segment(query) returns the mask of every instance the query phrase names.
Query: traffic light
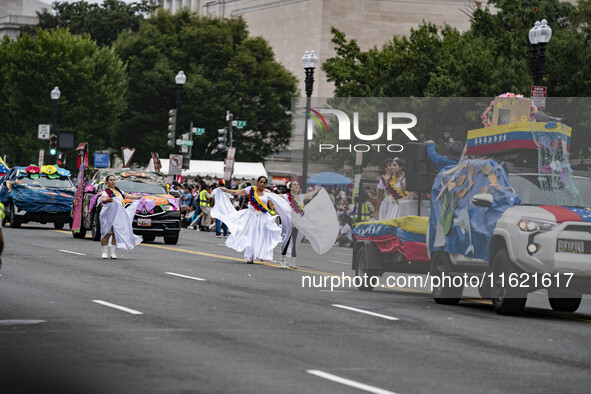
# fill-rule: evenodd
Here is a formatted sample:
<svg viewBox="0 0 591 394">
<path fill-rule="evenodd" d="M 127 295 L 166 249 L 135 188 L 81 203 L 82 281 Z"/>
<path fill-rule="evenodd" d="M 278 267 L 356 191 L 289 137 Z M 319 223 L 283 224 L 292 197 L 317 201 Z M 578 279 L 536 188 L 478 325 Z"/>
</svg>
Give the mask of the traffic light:
<svg viewBox="0 0 591 394">
<path fill-rule="evenodd" d="M 224 127 L 223 129 L 218 129 L 218 139 L 219 143 L 217 147 L 219 151 L 226 151 L 227 149 L 227 131 Z"/>
<path fill-rule="evenodd" d="M 55 134 L 51 134 L 50 137 L 49 142 L 50 140 L 50 155 L 56 155 L 57 151 L 57 144 L 58 136 Z"/>
<path fill-rule="evenodd" d="M 61 152 L 59 152 L 57 156 L 57 165 L 63 167 L 64 165 L 65 160 L 64 159 L 64 154 Z"/>
<path fill-rule="evenodd" d="M 168 136 L 168 146 L 172 148 L 176 147 L 176 113 L 177 115 L 176 109 L 172 109 L 169 111 L 168 128 L 169 131 Z"/>
</svg>

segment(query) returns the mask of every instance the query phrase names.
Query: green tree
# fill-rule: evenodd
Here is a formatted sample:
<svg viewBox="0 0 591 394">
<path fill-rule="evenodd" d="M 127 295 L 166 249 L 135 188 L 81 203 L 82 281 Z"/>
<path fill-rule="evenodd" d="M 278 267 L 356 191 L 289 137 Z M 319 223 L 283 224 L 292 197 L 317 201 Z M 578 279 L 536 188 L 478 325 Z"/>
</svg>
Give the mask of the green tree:
<svg viewBox="0 0 591 394">
<path fill-rule="evenodd" d="M 37 11 L 39 22 L 36 26 L 23 28 L 24 32 L 33 33 L 36 27 L 46 30 L 57 28 L 68 28 L 72 34 L 81 34 L 88 33 L 96 41 L 99 46 L 110 46 L 122 31 L 137 31 L 144 18 L 156 6 L 150 6 L 146 0 L 130 3 L 118 0 L 104 0 L 103 4 L 91 4 L 84 1 L 79 1 L 71 3 L 55 1 L 52 5 L 52 10 L 43 9 L 41 12 Z"/>
<path fill-rule="evenodd" d="M 76 140 L 89 142 L 91 149 L 102 149 L 108 147 L 117 131 L 119 117 L 126 109 L 125 93 L 127 81 L 123 63 L 110 48 L 100 48 L 87 36 L 73 35 L 63 28 L 52 31 L 38 30 L 35 35 L 24 34 L 15 41 L 4 39 L 0 46 L 0 140 L 2 144 L 2 153 L 6 154 L 10 165 L 24 165 L 37 162 L 39 148 L 47 150 L 49 142 L 38 139 L 38 124 L 50 124 L 52 120 L 52 103 L 49 92 L 56 86 L 60 88 L 61 96 L 58 101 L 57 124 L 58 129 L 76 132 Z"/>
<path fill-rule="evenodd" d="M 348 97 L 493 97 L 504 92 L 513 92 L 528 95 L 533 81 L 531 75 L 531 49 L 527 34 L 536 20 L 546 19 L 553 30 L 552 38 L 546 48 L 547 57 L 543 84 L 548 86 L 548 95 L 552 97 L 591 96 L 591 26 L 591 0 L 580 0 L 578 7 L 556 0 L 491 0 L 487 3 L 497 8 L 494 14 L 489 7 L 474 6 L 471 15 L 471 28 L 462 34 L 454 28 L 446 25 L 440 26 L 424 22 L 410 32 L 408 37 L 395 36 L 380 47 L 362 51 L 354 40 L 348 40 L 343 32 L 332 28 L 336 56 L 322 64 L 329 81 L 335 82 L 335 96 Z M 589 146 L 591 138 L 581 131 L 576 132 L 577 125 L 572 124 L 575 130 L 573 134 L 573 145 Z"/>
<path fill-rule="evenodd" d="M 125 117 L 123 130 L 118 139 L 119 144 L 137 147 L 136 159 L 147 161 L 150 151 L 170 152 L 167 142 L 168 111 L 176 106 L 175 95 L 175 76 L 180 69 L 188 76 L 184 87 L 180 126 L 182 132 L 188 132 L 190 121 L 195 127 L 206 128 L 206 135 L 197 138 L 192 152 L 195 159 L 221 158 L 225 156 L 217 151 L 217 130 L 226 126 L 226 111 L 231 111 L 235 119 L 246 120 L 249 126 L 242 131 L 234 129 L 234 145 L 237 149 L 236 159 L 246 161 L 262 161 L 264 157 L 286 146 L 290 137 L 290 118 L 288 113 L 292 96 L 296 95 L 296 78 L 276 61 L 268 43 L 260 37 L 249 37 L 245 22 L 241 19 L 226 19 L 201 17 L 184 10 L 174 15 L 162 11 L 144 22 L 138 32 L 123 32 L 113 48 L 127 63 L 130 80 L 129 91 L 129 110 Z"/>
</svg>

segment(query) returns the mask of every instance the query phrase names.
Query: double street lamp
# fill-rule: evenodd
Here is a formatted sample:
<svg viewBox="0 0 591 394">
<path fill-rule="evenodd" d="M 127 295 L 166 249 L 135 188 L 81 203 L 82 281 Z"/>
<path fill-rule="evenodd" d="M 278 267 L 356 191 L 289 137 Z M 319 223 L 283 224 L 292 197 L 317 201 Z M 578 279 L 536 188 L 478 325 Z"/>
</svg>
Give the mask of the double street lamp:
<svg viewBox="0 0 591 394">
<path fill-rule="evenodd" d="M 176 142 L 180 137 L 180 128 L 181 114 L 182 98 L 183 86 L 186 81 L 186 77 L 183 71 L 179 71 L 175 78 L 175 81 L 177 85 L 176 94 L 176 116 L 175 129 L 174 133 L 175 133 L 174 153 L 179 155 L 180 151 L 180 146 Z"/>
<path fill-rule="evenodd" d="M 547 22 L 544 18 L 542 21 L 536 21 L 534 25 L 530 30 L 528 36 L 532 50 L 532 75 L 535 86 L 541 86 L 543 77 L 546 57 L 545 54 L 545 45 L 549 42 L 552 35 L 552 29 L 548 26 Z"/>
<path fill-rule="evenodd" d="M 305 194 L 307 189 L 308 162 L 309 148 L 308 129 L 309 125 L 308 125 L 310 116 L 311 98 L 313 90 L 314 76 L 314 71 L 319 62 L 314 50 L 309 51 L 305 51 L 305 53 L 301 60 L 302 65 L 305 71 L 306 78 L 305 79 L 305 89 L 307 98 L 306 101 L 305 126 L 304 137 L 303 160 L 302 177 L 302 183 L 301 188 Z"/>
<path fill-rule="evenodd" d="M 56 157 L 57 150 L 57 146 L 55 146 L 57 141 L 56 121 L 57 115 L 57 100 L 61 97 L 61 93 L 57 85 L 50 93 L 52 101 L 52 125 L 50 135 L 50 155 Z M 54 159 L 54 164 L 56 163 L 56 159 Z"/>
</svg>

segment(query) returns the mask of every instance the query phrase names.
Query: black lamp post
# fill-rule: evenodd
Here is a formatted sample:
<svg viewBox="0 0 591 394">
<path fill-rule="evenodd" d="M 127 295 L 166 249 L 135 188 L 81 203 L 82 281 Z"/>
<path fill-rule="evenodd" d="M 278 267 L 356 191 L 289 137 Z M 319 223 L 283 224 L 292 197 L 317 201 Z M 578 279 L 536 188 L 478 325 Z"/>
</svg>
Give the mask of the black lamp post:
<svg viewBox="0 0 591 394">
<path fill-rule="evenodd" d="M 536 21 L 534 26 L 529 32 L 528 36 L 532 49 L 532 73 L 533 81 L 535 86 L 540 86 L 543 80 L 546 56 L 545 55 L 545 47 L 552 35 L 552 29 L 548 26 L 547 22 L 544 18 L 542 21 Z"/>
<path fill-rule="evenodd" d="M 307 98 L 306 101 L 305 129 L 304 136 L 303 161 L 302 176 L 302 183 L 301 188 L 305 194 L 307 191 L 308 161 L 309 150 L 308 127 L 308 121 L 310 117 L 311 97 L 313 91 L 314 75 L 314 70 L 318 64 L 319 61 L 314 50 L 309 51 L 305 51 L 305 53 L 301 60 L 302 65 L 305 71 L 306 76 L 305 81 L 305 89 Z"/>
<path fill-rule="evenodd" d="M 175 141 L 180 138 L 180 128 L 181 114 L 182 98 L 183 86 L 186 81 L 186 77 L 183 71 L 179 71 L 175 78 L 177 86 L 176 93 L 176 111 L 175 134 Z M 180 151 L 180 146 L 175 143 L 174 146 L 174 153 L 179 155 Z"/>
<path fill-rule="evenodd" d="M 56 86 L 50 93 L 52 101 L 52 124 L 50 136 L 52 134 L 57 136 L 56 128 L 57 108 L 57 101 L 61 95 L 60 89 Z M 50 145 L 50 155 L 55 157 L 53 159 L 53 165 L 57 163 L 57 147 L 55 148 L 56 152 L 51 152 L 52 147 Z M 51 142 L 51 136 L 50 139 Z"/>
</svg>

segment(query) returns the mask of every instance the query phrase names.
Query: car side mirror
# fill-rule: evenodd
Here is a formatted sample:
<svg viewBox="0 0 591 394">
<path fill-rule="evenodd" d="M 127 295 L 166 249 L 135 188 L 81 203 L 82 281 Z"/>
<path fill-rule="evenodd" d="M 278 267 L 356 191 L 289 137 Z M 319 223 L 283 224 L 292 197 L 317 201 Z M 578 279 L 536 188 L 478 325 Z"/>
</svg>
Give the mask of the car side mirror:
<svg viewBox="0 0 591 394">
<path fill-rule="evenodd" d="M 488 193 L 484 193 L 482 194 L 475 194 L 472 198 L 472 203 L 478 206 L 489 208 L 492 207 L 494 199 L 493 200 L 493 195 Z"/>
</svg>

